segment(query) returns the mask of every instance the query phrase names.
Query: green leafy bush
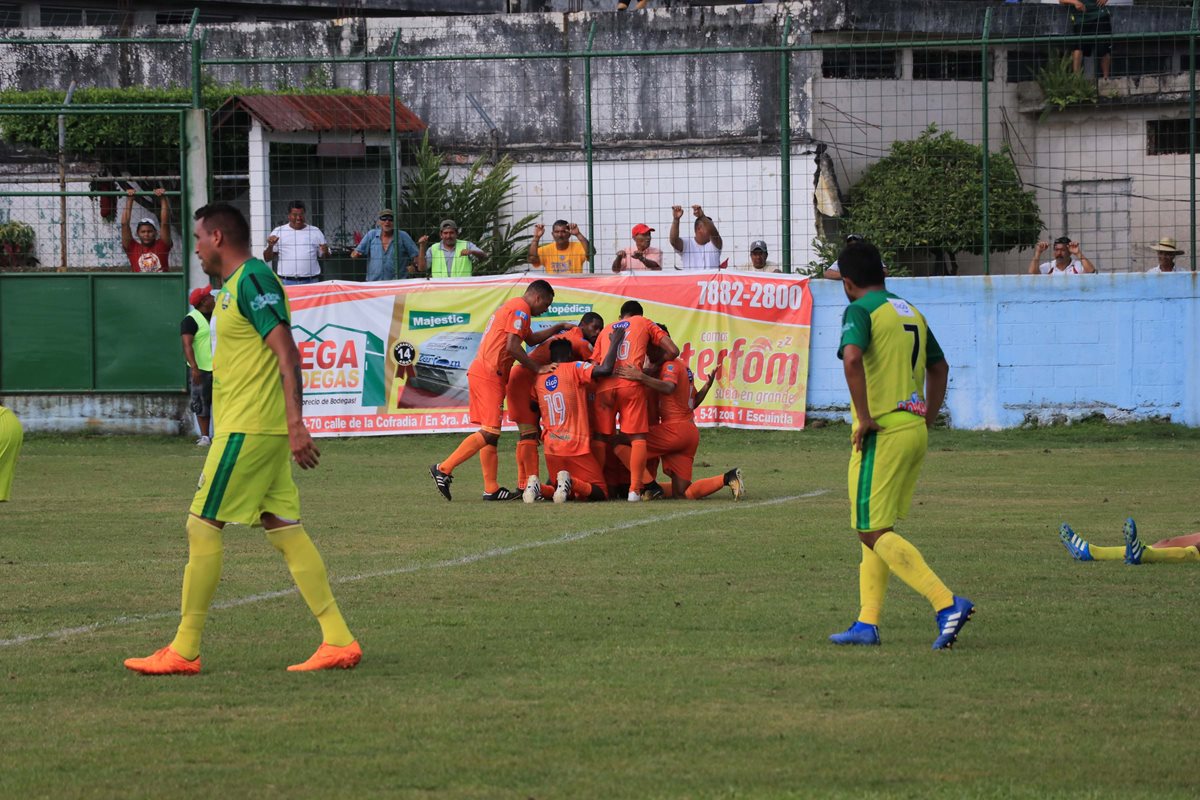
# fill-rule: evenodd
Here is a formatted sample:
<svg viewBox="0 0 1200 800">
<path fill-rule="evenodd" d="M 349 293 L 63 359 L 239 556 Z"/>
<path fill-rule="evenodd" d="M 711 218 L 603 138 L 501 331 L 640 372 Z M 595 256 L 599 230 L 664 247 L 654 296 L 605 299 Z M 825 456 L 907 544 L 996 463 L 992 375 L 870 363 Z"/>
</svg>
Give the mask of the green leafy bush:
<svg viewBox="0 0 1200 800">
<path fill-rule="evenodd" d="M 416 168 L 407 175 L 397 222 L 416 238 L 426 234 L 436 243 L 441 220 L 451 218 L 458 224 L 461 238 L 472 241 L 488 254 L 488 259 L 476 265 L 475 274 L 496 274 L 527 261 L 530 236 L 527 232 L 538 216 L 529 215 L 514 221 L 508 219 L 516 180 L 511 159 L 505 157 L 489 169 L 482 158 L 472 163 L 461 181 L 454 182 L 440 154 L 431 146 L 426 134 L 416 155 Z"/>
<path fill-rule="evenodd" d="M 1042 118 L 1046 117 L 1052 108 L 1061 111 L 1072 105 L 1097 102 L 1098 92 L 1094 81 L 1081 73 L 1074 72 L 1071 54 L 1065 54 L 1061 58 L 1054 60 L 1037 72 L 1036 80 L 1042 91 L 1046 105 Z"/>
<path fill-rule="evenodd" d="M 0 266 L 5 268 L 28 266 L 33 259 L 35 234 L 33 228 L 26 223 L 14 220 L 0 225 Z"/>
<path fill-rule="evenodd" d="M 982 219 L 983 215 L 982 147 L 962 141 L 949 132 L 939 134 L 932 124 L 917 139 L 894 142 L 888 155 L 868 168 L 851 190 L 848 220 L 842 230 L 853 231 L 894 252 L 926 250 L 933 253 L 939 265 L 938 273 L 956 274 L 955 253 L 964 252 L 978 255 L 983 253 Z M 1006 146 L 990 156 L 989 229 L 991 253 L 1034 246 L 1043 227 L 1035 193 L 1022 188 L 1020 177 Z"/>
</svg>

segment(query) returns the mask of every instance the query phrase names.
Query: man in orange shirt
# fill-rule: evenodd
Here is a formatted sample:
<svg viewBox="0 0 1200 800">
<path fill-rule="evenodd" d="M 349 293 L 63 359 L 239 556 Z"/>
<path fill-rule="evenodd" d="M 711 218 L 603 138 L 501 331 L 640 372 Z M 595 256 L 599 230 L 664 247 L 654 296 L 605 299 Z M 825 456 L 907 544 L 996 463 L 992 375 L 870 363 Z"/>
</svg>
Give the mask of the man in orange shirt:
<svg viewBox="0 0 1200 800">
<path fill-rule="evenodd" d="M 522 296 L 505 301 L 492 315 L 486 327 L 477 353 L 468 370 L 469 404 L 470 420 L 481 428 L 465 438 L 448 458 L 430 466 L 430 473 L 438 490 L 447 500 L 451 500 L 450 486 L 454 468 L 479 453 L 484 483 L 483 500 L 510 500 L 521 496 L 499 485 L 497 444 L 500 435 L 506 386 L 514 359 L 533 372 L 550 369 L 533 361 L 526 353 L 522 343 L 536 345 L 573 325 L 569 323 L 559 323 L 536 333 L 531 332 L 531 318 L 543 314 L 553 302 L 554 292 L 548 281 L 536 280 L 529 285 Z"/>
<path fill-rule="evenodd" d="M 608 497 L 603 472 L 591 452 L 591 435 L 586 387 L 596 378 L 611 375 L 625 330 L 615 330 L 610 333 L 610 343 L 603 363 L 597 365 L 589 361 L 573 360 L 574 353 L 570 342 L 562 338 L 552 341 L 548 348 L 554 363 L 548 372 L 537 375 L 530 396 L 538 405 L 544 431 L 543 439 L 548 471 L 556 477 L 556 487 L 541 486 L 536 472 L 530 475 L 523 496 L 526 504 L 550 497 L 557 504 L 569 500 L 604 500 Z"/>
<path fill-rule="evenodd" d="M 519 365 L 510 371 L 507 387 L 507 408 L 510 418 L 519 428 L 519 439 L 516 451 L 518 478 L 517 489 L 522 491 L 526 488 L 528 476 L 538 476 L 539 468 L 537 445 L 539 437 L 539 415 L 535 405 L 530 403 L 536 372 Z M 554 336 L 528 353 L 530 359 L 540 366 L 551 363 L 550 345 L 562 338 L 571 343 L 575 359 L 590 361 L 597 336 L 604 327 L 603 317 L 594 312 L 586 312 L 577 326 Z"/>
<path fill-rule="evenodd" d="M 671 477 L 670 494 L 664 492 L 648 473 L 641 477 L 651 498 L 667 496 L 695 500 L 711 495 L 726 486 L 730 487 L 735 501 L 744 498 L 745 486 L 740 468 L 734 468 L 722 474 L 692 482 L 694 459 L 699 444 L 699 431 L 694 420 L 694 409 L 701 403 L 717 377 L 719 368 L 714 369 L 702 389 L 697 393 L 693 381 L 693 374 L 682 359 L 676 358 L 662 364 L 657 378 L 633 367 L 618 367 L 616 376 L 638 382 L 657 394 L 659 422 L 651 427 L 647 439 L 647 454 L 650 459 L 661 458 L 663 471 Z M 614 450 L 622 460 L 631 459 L 623 446 Z"/>
<path fill-rule="evenodd" d="M 646 395 L 639 382 L 619 375 L 615 368 L 614 376 L 603 381 L 596 392 L 595 409 L 596 429 L 592 434 L 604 440 L 593 448 L 602 467 L 607 455 L 607 442 L 616 431 L 616 418 L 620 418 L 620 431 L 631 439 L 631 484 L 627 499 L 632 503 L 641 500 L 642 478 L 645 469 L 647 454 L 646 435 L 649 429 Z M 615 367 L 629 366 L 640 370 L 645 360 L 648 346 L 655 345 L 662 361 L 679 357 L 678 348 L 663 329 L 644 317 L 641 304 L 633 299 L 622 304 L 620 320 L 607 327 L 605 331 L 624 330 L 625 336 L 619 348 Z M 608 337 L 602 331 L 592 360 L 602 362 L 610 345 Z"/>
</svg>

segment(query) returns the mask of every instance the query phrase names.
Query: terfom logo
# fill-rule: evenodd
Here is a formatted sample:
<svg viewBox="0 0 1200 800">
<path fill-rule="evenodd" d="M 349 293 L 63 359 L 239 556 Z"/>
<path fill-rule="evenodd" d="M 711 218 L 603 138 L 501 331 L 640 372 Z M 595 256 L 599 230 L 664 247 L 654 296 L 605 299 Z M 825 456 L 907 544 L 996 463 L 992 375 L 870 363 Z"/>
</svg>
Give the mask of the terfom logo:
<svg viewBox="0 0 1200 800">
<path fill-rule="evenodd" d="M 320 398 L 307 404 L 373 407 L 386 405 L 387 399 L 384 347 L 383 341 L 372 332 L 328 323 L 315 331 L 310 331 L 298 326 L 293 327 L 293 334 L 297 341 L 305 397 Z"/>
</svg>

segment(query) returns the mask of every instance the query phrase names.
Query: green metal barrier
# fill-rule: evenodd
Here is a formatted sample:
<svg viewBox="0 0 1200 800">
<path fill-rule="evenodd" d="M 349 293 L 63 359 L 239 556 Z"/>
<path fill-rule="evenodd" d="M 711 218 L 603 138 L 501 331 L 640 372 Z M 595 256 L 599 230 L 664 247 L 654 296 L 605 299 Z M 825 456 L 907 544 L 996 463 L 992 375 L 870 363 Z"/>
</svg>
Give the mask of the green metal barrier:
<svg viewBox="0 0 1200 800">
<path fill-rule="evenodd" d="M 162 392 L 185 391 L 186 379 L 178 327 L 187 310 L 179 299 L 185 295 L 185 276 L 181 274 L 0 274 L 0 392 Z"/>
</svg>

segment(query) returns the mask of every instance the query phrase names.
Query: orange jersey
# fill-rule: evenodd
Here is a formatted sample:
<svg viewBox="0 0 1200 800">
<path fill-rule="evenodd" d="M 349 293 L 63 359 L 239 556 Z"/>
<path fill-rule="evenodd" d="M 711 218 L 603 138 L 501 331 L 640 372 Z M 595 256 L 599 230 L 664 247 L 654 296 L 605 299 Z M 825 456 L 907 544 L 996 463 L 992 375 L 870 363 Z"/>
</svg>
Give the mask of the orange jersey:
<svg viewBox="0 0 1200 800">
<path fill-rule="evenodd" d="M 508 334 L 515 334 L 523 341 L 527 341 L 531 333 L 531 308 L 522 297 L 516 297 L 505 302 L 493 313 L 485 329 L 472 367 L 494 374 L 506 377 L 514 360 L 507 350 Z"/>
<path fill-rule="evenodd" d="M 574 356 L 578 360 L 588 361 L 592 359 L 593 349 L 591 343 L 584 338 L 582 329 L 575 327 L 553 336 L 544 342 L 529 353 L 530 358 L 539 364 L 547 364 L 551 363 L 550 344 L 555 341 L 564 339 L 571 342 Z"/>
<path fill-rule="evenodd" d="M 626 318 L 613 323 L 602 330 L 596 342 L 592 360 L 598 364 L 603 363 L 610 347 L 609 335 L 615 330 L 625 329 L 625 337 L 619 347 L 615 366 L 626 365 L 638 369 L 642 368 L 650 344 L 658 344 L 666 337 L 666 333 L 653 322 L 640 315 Z M 637 382 L 622 378 L 614 378 L 614 385 L 636 386 Z"/>
<path fill-rule="evenodd" d="M 554 371 L 538 375 L 533 388 L 533 394 L 537 401 L 540 409 L 544 451 L 547 455 L 572 456 L 590 453 L 590 442 L 591 434 L 588 419 L 588 406 L 585 386 L 591 383 L 594 365 L 589 362 L 577 361 L 557 363 Z"/>
<path fill-rule="evenodd" d="M 692 373 L 683 360 L 677 358 L 663 364 L 660 370 L 659 379 L 674 384 L 674 389 L 668 394 L 657 393 L 659 419 L 664 423 L 680 420 L 693 420 L 695 392 Z"/>
</svg>

